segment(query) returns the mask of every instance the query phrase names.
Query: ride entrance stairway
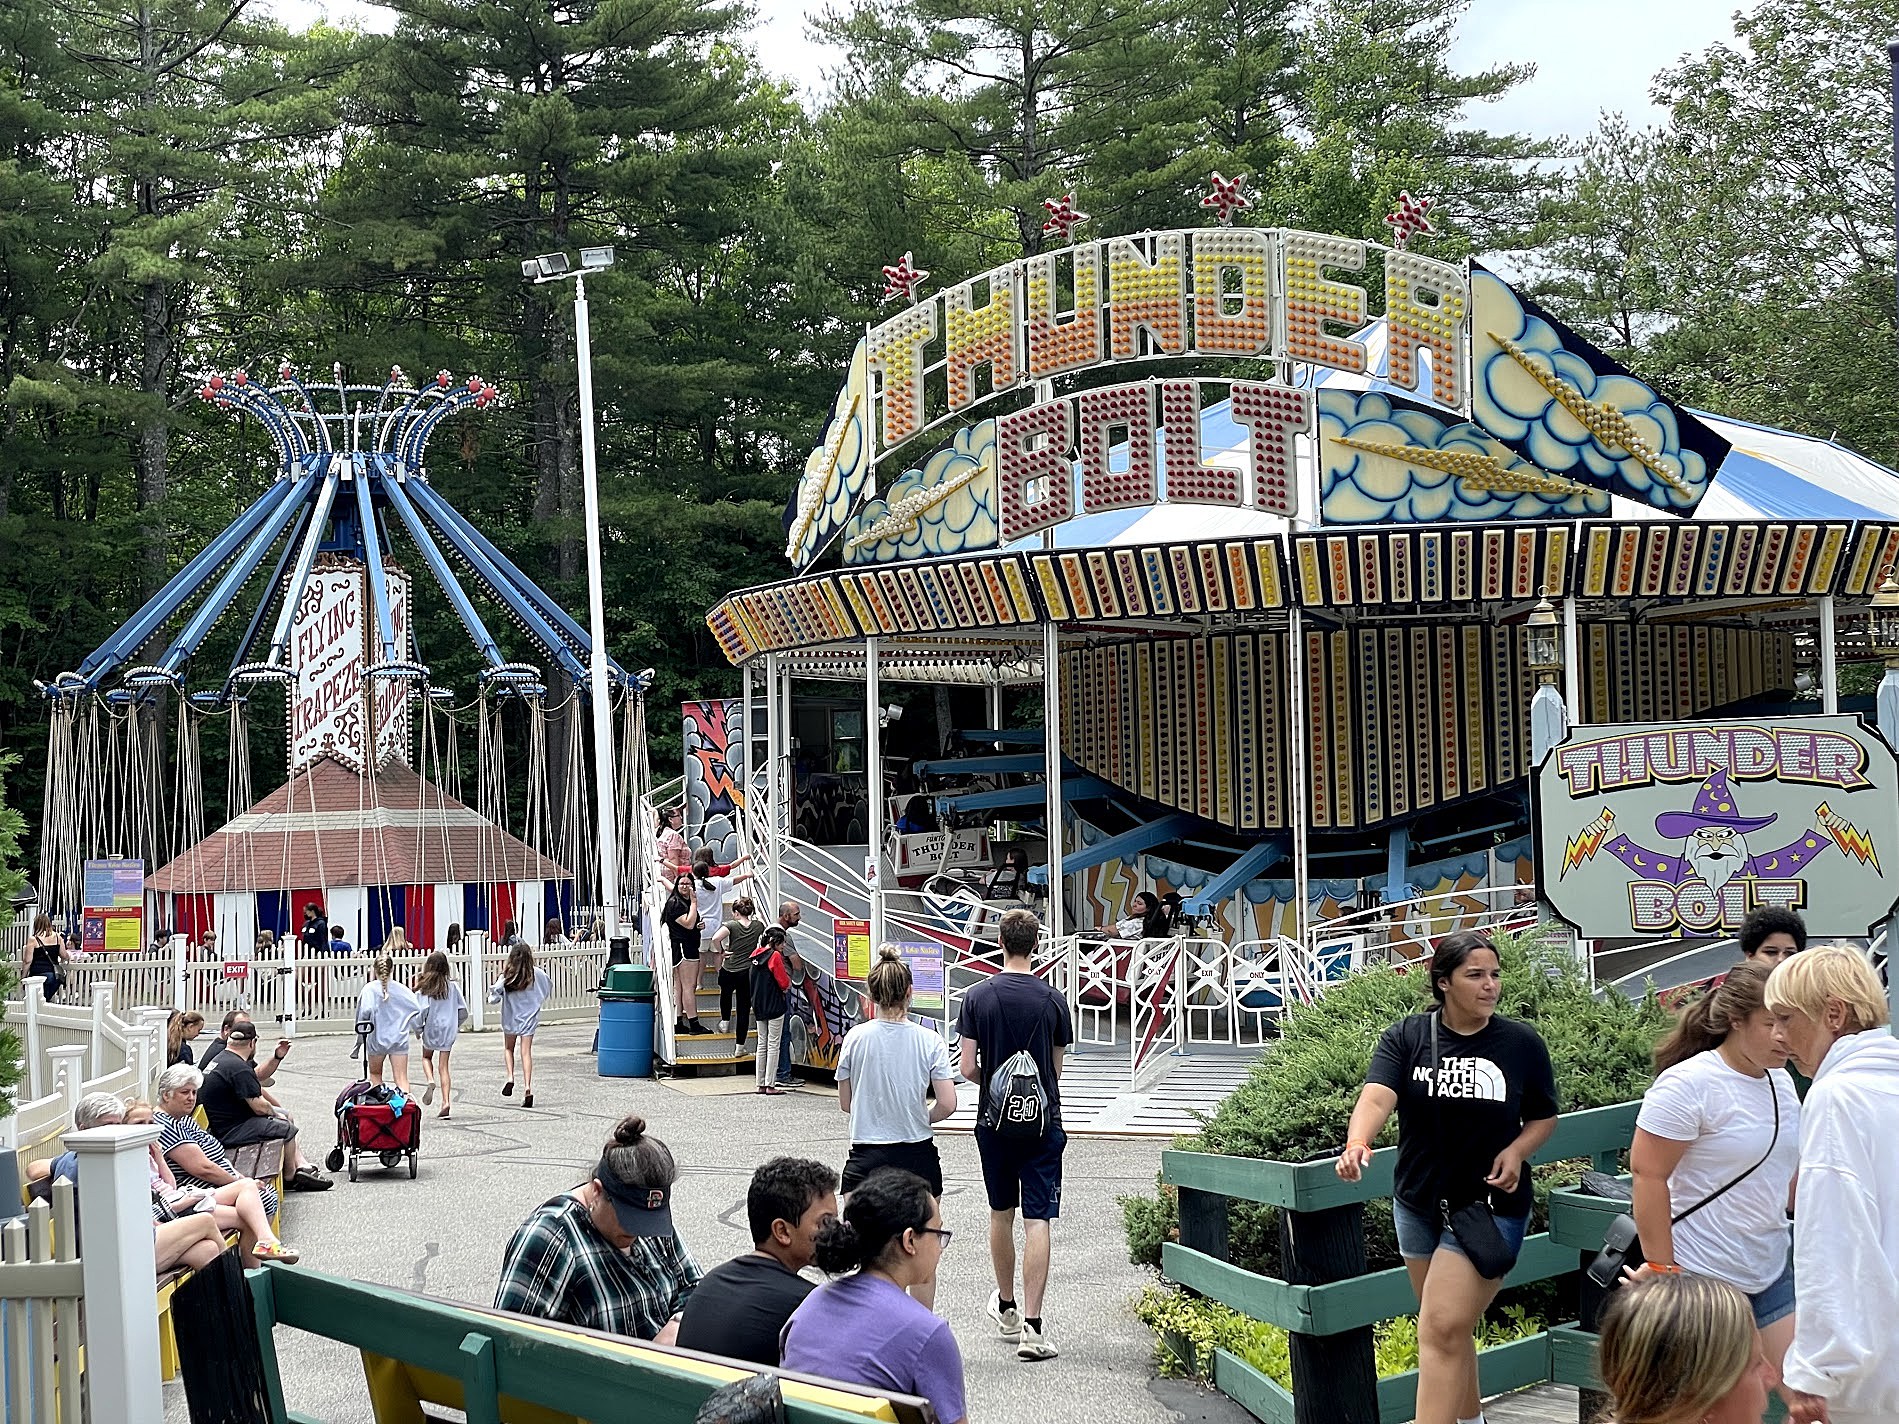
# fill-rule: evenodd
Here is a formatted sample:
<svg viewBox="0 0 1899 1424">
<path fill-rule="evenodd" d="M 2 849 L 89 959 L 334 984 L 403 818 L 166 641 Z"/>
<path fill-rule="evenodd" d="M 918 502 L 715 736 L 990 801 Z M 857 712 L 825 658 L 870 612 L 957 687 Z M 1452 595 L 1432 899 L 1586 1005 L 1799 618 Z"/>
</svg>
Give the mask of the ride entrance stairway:
<svg viewBox="0 0 1899 1424">
<path fill-rule="evenodd" d="M 703 956 L 696 991 L 696 1010 L 699 1021 L 713 1031 L 705 1034 L 675 1032 L 675 1069 L 712 1069 L 746 1071 L 752 1068 L 756 1059 L 757 1035 L 755 1022 L 749 1024 L 745 1041 L 740 1045 L 731 1032 L 718 1032 L 720 997 L 717 974 Z"/>
</svg>

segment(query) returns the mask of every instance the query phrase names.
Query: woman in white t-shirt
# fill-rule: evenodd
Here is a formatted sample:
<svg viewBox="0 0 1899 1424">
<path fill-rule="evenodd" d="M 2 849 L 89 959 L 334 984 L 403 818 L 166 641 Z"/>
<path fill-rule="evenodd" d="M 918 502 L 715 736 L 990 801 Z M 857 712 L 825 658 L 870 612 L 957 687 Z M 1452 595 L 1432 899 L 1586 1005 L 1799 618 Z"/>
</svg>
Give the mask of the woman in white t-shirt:
<svg viewBox="0 0 1899 1424">
<path fill-rule="evenodd" d="M 703 847 L 694 854 L 692 869 L 692 888 L 702 925 L 702 951 L 704 970 L 715 975 L 722 969 L 724 952 L 729 937 L 724 928 L 724 902 L 735 885 L 750 878 L 751 870 L 738 868 L 747 859 L 743 854 L 725 875 L 713 875 L 713 853 L 709 847 Z"/>
<path fill-rule="evenodd" d="M 1646 1262 L 1637 1273 L 1685 1272 L 1724 1280 L 1748 1295 L 1767 1357 L 1777 1376 L 1794 1330 L 1794 1286 L 1788 1211 L 1798 1162 L 1800 1104 L 1764 1000 L 1768 968 L 1748 962 L 1729 972 L 1724 982 L 1687 1007 L 1656 1053 L 1658 1075 L 1642 1101 L 1631 1155 L 1635 1219 Z"/>
<path fill-rule="evenodd" d="M 840 1108 L 850 1116 L 851 1149 L 841 1175 L 840 1192 L 845 1197 L 875 1169 L 898 1167 L 922 1178 L 936 1197 L 942 1194 L 942 1171 L 932 1126 L 953 1114 L 957 1106 L 955 1082 L 945 1041 L 935 1030 L 908 1017 L 913 985 L 910 967 L 895 948 L 885 945 L 865 982 L 876 1017 L 851 1029 L 844 1038 L 836 1070 Z M 936 1279 L 909 1287 L 912 1297 L 933 1308 Z"/>
</svg>

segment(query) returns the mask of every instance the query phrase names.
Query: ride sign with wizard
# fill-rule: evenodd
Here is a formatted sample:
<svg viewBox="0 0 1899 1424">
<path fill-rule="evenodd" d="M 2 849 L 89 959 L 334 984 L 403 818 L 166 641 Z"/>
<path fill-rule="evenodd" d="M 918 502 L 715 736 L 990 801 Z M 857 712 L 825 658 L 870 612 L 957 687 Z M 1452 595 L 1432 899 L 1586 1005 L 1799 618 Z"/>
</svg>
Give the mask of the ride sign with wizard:
<svg viewBox="0 0 1899 1424">
<path fill-rule="evenodd" d="M 1538 773 L 1538 862 L 1542 894 L 1586 938 L 1728 937 L 1736 933 L 1750 910 L 1771 904 L 1798 910 L 1816 935 L 1864 936 L 1890 915 L 1899 890 L 1885 873 L 1899 855 L 1899 762 L 1880 736 L 1853 716 L 1818 716 L 1693 723 L 1580 726 L 1550 753 Z"/>
</svg>

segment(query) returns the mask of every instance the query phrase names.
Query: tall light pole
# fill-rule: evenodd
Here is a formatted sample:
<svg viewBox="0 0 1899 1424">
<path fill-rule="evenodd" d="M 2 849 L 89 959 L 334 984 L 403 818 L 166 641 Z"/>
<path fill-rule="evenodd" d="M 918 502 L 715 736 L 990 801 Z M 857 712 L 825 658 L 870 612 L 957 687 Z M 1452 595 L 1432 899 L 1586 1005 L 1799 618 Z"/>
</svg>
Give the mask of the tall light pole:
<svg viewBox="0 0 1899 1424">
<path fill-rule="evenodd" d="M 546 254 L 522 262 L 522 275 L 537 284 L 573 278 L 586 540 L 588 563 L 590 628 L 590 682 L 596 789 L 596 816 L 600 863 L 600 891 L 606 936 L 610 944 L 619 932 L 620 907 L 618 855 L 604 612 L 604 600 L 592 378 L 589 310 L 584 283 L 585 272 L 603 270 L 614 264 L 613 247 L 581 248 L 579 269 L 572 269 L 565 253 Z"/>
</svg>

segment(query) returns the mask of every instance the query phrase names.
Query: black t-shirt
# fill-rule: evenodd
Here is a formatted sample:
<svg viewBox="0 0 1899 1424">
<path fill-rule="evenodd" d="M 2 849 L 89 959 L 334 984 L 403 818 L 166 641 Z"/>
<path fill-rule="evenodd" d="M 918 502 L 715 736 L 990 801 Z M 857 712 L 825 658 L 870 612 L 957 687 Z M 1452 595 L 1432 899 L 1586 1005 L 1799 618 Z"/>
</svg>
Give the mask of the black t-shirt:
<svg viewBox="0 0 1899 1424">
<path fill-rule="evenodd" d="M 252 1064 L 236 1053 L 226 1049 L 204 1065 L 204 1080 L 199 1092 L 199 1103 L 205 1110 L 209 1132 L 222 1140 L 228 1129 L 257 1115 L 250 1106 L 249 1100 L 262 1096 L 263 1090 Z"/>
<path fill-rule="evenodd" d="M 327 950 L 329 938 L 329 925 L 326 917 L 320 914 L 314 918 L 306 920 L 301 927 L 299 933 L 300 942 L 307 948 L 316 951 Z"/>
<path fill-rule="evenodd" d="M 1477 1035 L 1461 1036 L 1438 1022 L 1439 1092 L 1432 1095 L 1432 1014 L 1418 1014 L 1400 1021 L 1384 1033 L 1372 1057 L 1367 1081 L 1392 1089 L 1399 1097 L 1399 1140 L 1395 1195 L 1408 1206 L 1431 1215 L 1442 1200 L 1454 1207 L 1483 1199 L 1491 1192 L 1484 1182 L 1495 1159 L 1519 1135 L 1525 1123 L 1554 1117 L 1559 1112 L 1552 1064 L 1544 1041 L 1528 1025 L 1496 1015 Z M 1490 1194 L 1491 1206 L 1503 1216 L 1526 1216 L 1532 1201 L 1529 1172 L 1523 1172 L 1516 1192 Z"/>
<path fill-rule="evenodd" d="M 780 1364 L 780 1336 L 792 1313 L 815 1287 L 772 1257 L 751 1253 L 717 1266 L 705 1275 L 685 1305 L 677 1337 L 679 1347 L 769 1366 Z"/>
<path fill-rule="evenodd" d="M 957 1023 L 957 1034 L 976 1043 L 980 1091 L 979 1116 L 986 1114 L 990 1078 L 1001 1065 L 1018 1051 L 1027 1050 L 1038 1066 L 1048 1098 L 1050 1126 L 1061 1124 L 1059 1086 L 1054 1064 L 1054 1049 L 1067 1047 L 1073 1042 L 1072 1023 L 1067 1002 L 1044 981 L 1028 973 L 1002 972 L 971 988 L 965 996 Z"/>
</svg>

